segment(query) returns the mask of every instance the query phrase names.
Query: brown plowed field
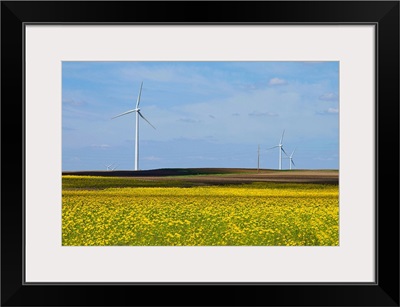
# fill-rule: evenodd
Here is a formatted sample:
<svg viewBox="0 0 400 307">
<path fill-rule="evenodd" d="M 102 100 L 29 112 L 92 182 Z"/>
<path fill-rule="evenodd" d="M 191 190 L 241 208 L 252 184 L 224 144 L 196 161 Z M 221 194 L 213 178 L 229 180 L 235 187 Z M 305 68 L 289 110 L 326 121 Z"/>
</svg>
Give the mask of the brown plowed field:
<svg viewBox="0 0 400 307">
<path fill-rule="evenodd" d="M 161 169 L 141 171 L 73 171 L 63 172 L 64 175 L 99 176 L 126 177 L 130 177 L 147 180 L 161 180 L 164 178 L 170 180 L 183 180 L 199 184 L 232 184 L 256 182 L 271 182 L 304 183 L 338 184 L 339 178 L 339 172 L 335 170 L 270 170 L 240 169 L 201 168 L 199 169 L 189 168 L 183 169 Z"/>
</svg>

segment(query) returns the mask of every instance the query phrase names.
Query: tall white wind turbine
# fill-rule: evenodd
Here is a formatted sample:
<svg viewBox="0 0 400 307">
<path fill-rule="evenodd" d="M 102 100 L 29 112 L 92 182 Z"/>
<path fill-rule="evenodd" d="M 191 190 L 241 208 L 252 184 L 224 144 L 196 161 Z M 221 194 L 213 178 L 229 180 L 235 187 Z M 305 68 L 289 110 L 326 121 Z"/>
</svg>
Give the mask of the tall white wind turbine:
<svg viewBox="0 0 400 307">
<path fill-rule="evenodd" d="M 133 109 L 112 117 L 112 119 L 131 113 L 136 112 L 136 124 L 135 145 L 135 171 L 137 171 L 139 167 L 139 120 L 139 116 L 146 121 L 149 125 L 155 129 L 157 129 L 141 114 L 139 106 L 141 94 L 143 83 L 142 81 L 140 88 L 135 109 Z"/>
<path fill-rule="evenodd" d="M 285 131 L 284 129 L 280 140 L 278 145 L 274 146 L 268 149 L 279 148 L 279 170 L 283 169 L 282 168 L 282 152 L 286 154 L 287 156 L 287 154 L 283 148 L 283 143 L 282 143 Z"/>
</svg>

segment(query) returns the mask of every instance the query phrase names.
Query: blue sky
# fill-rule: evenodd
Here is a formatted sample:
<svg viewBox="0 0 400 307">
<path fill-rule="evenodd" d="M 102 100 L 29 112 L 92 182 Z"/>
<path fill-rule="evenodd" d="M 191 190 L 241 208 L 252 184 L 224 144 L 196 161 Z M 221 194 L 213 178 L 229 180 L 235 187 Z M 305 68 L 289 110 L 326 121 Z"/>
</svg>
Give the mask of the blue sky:
<svg viewBox="0 0 400 307">
<path fill-rule="evenodd" d="M 107 165 L 114 163 L 117 170 L 132 170 L 134 166 L 135 114 L 131 113 L 115 119 L 110 119 L 116 115 L 135 108 L 141 82 L 143 86 L 140 105 L 141 112 L 157 129 L 153 129 L 145 120 L 140 120 L 139 155 L 139 169 L 206 167 L 224 167 L 257 168 L 257 149 L 260 144 L 260 168 L 278 169 L 278 148 L 268 149 L 278 144 L 284 129 L 283 149 L 289 154 L 296 148 L 293 159 L 297 169 L 339 169 L 339 62 L 209 62 L 62 62 L 62 170 L 105 170 Z M 289 159 L 283 159 L 283 169 L 289 169 Z"/>
</svg>

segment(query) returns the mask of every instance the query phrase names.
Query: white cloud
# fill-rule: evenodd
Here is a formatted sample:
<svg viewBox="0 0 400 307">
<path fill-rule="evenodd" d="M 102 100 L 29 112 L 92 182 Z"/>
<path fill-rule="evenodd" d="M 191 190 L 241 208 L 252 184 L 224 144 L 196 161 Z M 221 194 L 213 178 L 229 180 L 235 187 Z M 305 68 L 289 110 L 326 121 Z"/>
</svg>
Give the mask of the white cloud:
<svg viewBox="0 0 400 307">
<path fill-rule="evenodd" d="M 158 161 L 163 160 L 159 157 L 153 156 L 148 156 L 143 158 L 144 160 L 153 161 Z"/>
<path fill-rule="evenodd" d="M 264 116 L 271 117 L 280 116 L 276 113 L 268 112 L 260 112 L 254 111 L 251 113 L 249 113 L 249 116 L 258 117 L 262 117 Z"/>
<path fill-rule="evenodd" d="M 336 101 L 338 97 L 337 94 L 331 92 L 323 94 L 319 98 L 320 100 L 329 101 Z"/>
<path fill-rule="evenodd" d="M 110 145 L 106 144 L 92 144 L 91 147 L 96 148 L 105 149 L 110 147 Z"/>
<path fill-rule="evenodd" d="M 180 118 L 176 121 L 187 123 L 199 123 L 200 121 L 201 120 L 197 120 L 190 118 Z"/>
<path fill-rule="evenodd" d="M 273 78 L 271 79 L 270 79 L 268 84 L 271 85 L 283 85 L 287 84 L 287 81 L 283 79 L 277 78 Z"/>
<path fill-rule="evenodd" d="M 335 160 L 334 158 L 330 157 L 325 157 L 327 158 L 321 157 L 316 157 L 312 159 L 315 159 L 313 160 L 324 161 L 330 161 Z"/>
<path fill-rule="evenodd" d="M 317 112 L 317 114 L 322 115 L 336 114 L 340 113 L 339 112 L 338 108 L 329 108 L 326 110 Z"/>
</svg>

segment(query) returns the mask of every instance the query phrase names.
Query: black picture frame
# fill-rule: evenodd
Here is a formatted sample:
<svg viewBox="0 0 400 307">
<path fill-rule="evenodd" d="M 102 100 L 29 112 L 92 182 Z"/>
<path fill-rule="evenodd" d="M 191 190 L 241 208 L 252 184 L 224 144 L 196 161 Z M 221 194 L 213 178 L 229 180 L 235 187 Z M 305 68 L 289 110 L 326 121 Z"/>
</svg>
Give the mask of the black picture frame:
<svg viewBox="0 0 400 307">
<path fill-rule="evenodd" d="M 1 1 L 1 200 L 1 306 L 213 306 L 399 306 L 399 98 L 399 1 L 206 1 L 86 1 Z M 371 24 L 376 26 L 376 184 L 376 283 L 362 284 L 358 283 L 284 284 L 241 283 L 223 284 L 214 283 L 174 284 L 25 284 L 23 275 L 24 263 L 24 179 L 24 24 L 33 22 L 46 24 L 59 23 L 99 24 L 103 23 L 214 24 Z"/>
</svg>

